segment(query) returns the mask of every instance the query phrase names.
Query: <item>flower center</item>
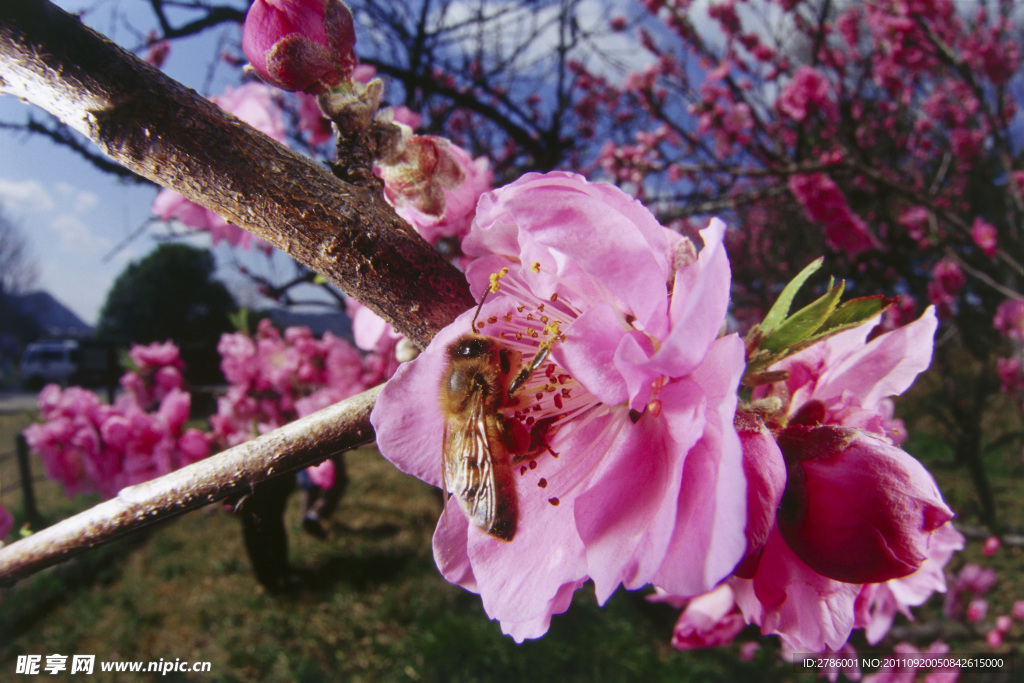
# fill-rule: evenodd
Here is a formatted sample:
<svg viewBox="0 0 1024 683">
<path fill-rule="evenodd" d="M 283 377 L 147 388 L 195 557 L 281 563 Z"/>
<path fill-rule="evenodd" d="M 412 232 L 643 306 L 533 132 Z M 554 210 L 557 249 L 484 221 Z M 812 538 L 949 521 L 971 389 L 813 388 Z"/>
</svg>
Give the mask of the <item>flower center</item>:
<svg viewBox="0 0 1024 683">
<path fill-rule="evenodd" d="M 525 459 L 546 451 L 557 457 L 550 440 L 563 424 L 580 416 L 598 402 L 567 372 L 552 360 L 548 352 L 565 337 L 560 328 L 579 317 L 582 312 L 567 299 L 556 292 L 545 299 L 541 298 L 517 275 L 504 269 L 491 276 L 491 291 L 498 294 L 496 300 L 507 306 L 505 314 L 494 315 L 475 321 L 475 332 L 500 339 L 508 348 L 522 355 L 522 369 L 538 363 L 514 393 L 513 399 L 502 411 L 506 418 L 518 421 L 529 431 L 531 443 Z"/>
</svg>

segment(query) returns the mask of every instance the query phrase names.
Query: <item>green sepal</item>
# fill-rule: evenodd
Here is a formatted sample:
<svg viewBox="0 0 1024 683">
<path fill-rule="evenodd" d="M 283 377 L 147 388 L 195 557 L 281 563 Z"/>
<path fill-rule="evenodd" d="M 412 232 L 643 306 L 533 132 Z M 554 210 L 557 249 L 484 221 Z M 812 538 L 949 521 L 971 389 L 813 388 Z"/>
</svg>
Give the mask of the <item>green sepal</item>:
<svg viewBox="0 0 1024 683">
<path fill-rule="evenodd" d="M 824 261 L 824 257 L 820 257 L 809 264 L 792 280 L 788 283 L 760 325 L 761 333 L 766 336 L 774 330 L 786 319 L 793 300 L 807 279 L 821 267 Z"/>
<path fill-rule="evenodd" d="M 313 278 L 312 283 L 316 285 L 323 285 L 328 284 L 329 281 L 321 274 L 317 273 Z"/>
<path fill-rule="evenodd" d="M 818 332 L 834 313 L 845 286 L 845 282 L 841 281 L 836 285 L 830 284 L 829 290 L 822 296 L 807 306 L 788 317 L 771 332 L 767 336 L 761 343 L 761 348 L 771 353 L 783 351 L 791 347 L 806 341 L 811 338 Z"/>
<path fill-rule="evenodd" d="M 129 353 L 129 350 L 124 348 L 120 348 L 117 350 L 118 364 L 125 372 L 134 372 L 138 370 L 138 368 L 132 359 Z"/>
<path fill-rule="evenodd" d="M 879 295 L 851 299 L 840 304 L 809 341 L 816 341 L 822 338 L 844 330 L 859 326 L 887 309 L 894 303 L 894 299 Z"/>
<path fill-rule="evenodd" d="M 249 326 L 249 316 L 250 310 L 246 307 L 241 307 L 236 311 L 228 315 L 229 322 L 237 331 L 248 335 L 250 333 Z"/>
</svg>

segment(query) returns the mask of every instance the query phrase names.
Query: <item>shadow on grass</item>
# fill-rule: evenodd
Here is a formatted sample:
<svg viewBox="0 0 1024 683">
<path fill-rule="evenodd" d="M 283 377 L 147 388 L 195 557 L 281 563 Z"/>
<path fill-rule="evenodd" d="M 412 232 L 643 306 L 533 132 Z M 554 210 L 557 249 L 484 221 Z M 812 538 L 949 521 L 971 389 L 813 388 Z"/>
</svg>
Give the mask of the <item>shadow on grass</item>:
<svg viewBox="0 0 1024 683">
<path fill-rule="evenodd" d="M 95 586 L 111 585 L 121 578 L 123 563 L 149 540 L 152 528 L 126 537 L 90 551 L 27 578 L 10 589 L 5 589 L 0 614 L 0 644 L 6 647 L 36 623 L 45 620 L 54 609 L 68 603 L 69 594 Z"/>
<path fill-rule="evenodd" d="M 311 566 L 295 566 L 292 571 L 301 581 L 298 591 L 316 593 L 327 592 L 339 584 L 347 584 L 357 591 L 364 591 L 372 587 L 383 585 L 399 577 L 412 560 L 416 558 L 416 554 L 411 552 L 382 552 L 356 555 L 338 554 L 322 560 Z"/>
</svg>

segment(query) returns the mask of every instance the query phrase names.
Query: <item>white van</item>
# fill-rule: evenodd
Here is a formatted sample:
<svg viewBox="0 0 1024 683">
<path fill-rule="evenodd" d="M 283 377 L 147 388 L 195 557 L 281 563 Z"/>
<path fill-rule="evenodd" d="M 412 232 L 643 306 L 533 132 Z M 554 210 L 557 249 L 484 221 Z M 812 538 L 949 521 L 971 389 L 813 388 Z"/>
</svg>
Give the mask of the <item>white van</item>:
<svg viewBox="0 0 1024 683">
<path fill-rule="evenodd" d="M 37 390 L 47 383 L 55 382 L 67 387 L 78 370 L 79 342 L 72 340 L 52 340 L 35 342 L 28 344 L 22 356 L 19 367 L 19 375 L 23 387 L 33 390 Z"/>
</svg>

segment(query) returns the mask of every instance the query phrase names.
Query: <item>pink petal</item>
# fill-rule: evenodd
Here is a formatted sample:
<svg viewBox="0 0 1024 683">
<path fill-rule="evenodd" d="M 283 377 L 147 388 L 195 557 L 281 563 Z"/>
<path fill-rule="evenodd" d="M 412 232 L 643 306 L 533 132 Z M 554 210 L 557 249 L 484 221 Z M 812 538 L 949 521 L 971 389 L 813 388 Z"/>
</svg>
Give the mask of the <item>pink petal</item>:
<svg viewBox="0 0 1024 683">
<path fill-rule="evenodd" d="M 552 353 L 557 363 L 566 370 L 592 394 L 607 405 L 614 406 L 625 402 L 629 396 L 627 386 L 620 373 L 608 371 L 615 365 L 615 355 L 623 334 L 619 318 L 610 304 L 605 303 L 589 308 L 565 330 L 568 340 L 555 346 Z"/>
<path fill-rule="evenodd" d="M 779 517 L 779 528 L 796 555 L 816 571 L 832 578 L 853 583 L 874 583 L 904 576 L 917 570 L 927 557 L 927 548 L 932 532 L 952 518 L 953 514 L 944 503 L 931 475 L 917 460 L 880 438 L 850 430 L 826 427 L 802 428 L 790 426 L 779 437 L 779 443 L 791 469 L 798 468 L 799 476 L 791 476 Z"/>
<path fill-rule="evenodd" d="M 815 392 L 822 400 L 838 395 L 846 389 L 858 397 L 862 406 L 869 409 L 877 406 L 883 398 L 903 393 L 913 382 L 916 377 L 930 365 L 934 335 L 938 322 L 933 307 L 929 307 L 917 321 L 877 337 L 861 349 L 848 356 L 836 367 L 828 372 L 828 376 Z"/>
<path fill-rule="evenodd" d="M 754 594 L 759 605 L 751 605 L 749 601 L 750 594 L 737 591 L 737 601 L 745 615 L 763 609 L 762 632 L 766 634 L 777 633 L 793 648 L 802 652 L 820 652 L 828 648 L 836 651 L 843 646 L 849 637 L 854 622 L 854 603 L 861 586 L 831 580 L 810 569 L 794 555 L 776 528 L 770 536 L 757 575 L 753 581 Z"/>
<path fill-rule="evenodd" d="M 457 318 L 456 322 L 443 329 L 416 359 L 400 366 L 392 379 L 386 384 L 371 413 L 371 420 L 377 435 L 377 444 L 381 453 L 401 470 L 439 488 L 442 482 L 443 417 L 439 406 L 440 385 L 447 362 L 446 355 L 447 346 L 456 339 L 469 331 L 474 311 L 467 311 Z"/>
<path fill-rule="evenodd" d="M 701 232 L 706 245 L 699 254 L 697 262 L 677 272 L 673 289 L 670 315 L 672 328 L 671 333 L 662 342 L 662 348 L 651 360 L 650 369 L 670 377 L 684 376 L 700 362 L 702 354 L 719 334 L 728 307 L 731 277 L 730 266 L 722 243 L 726 225 L 717 219 L 712 219 L 710 226 Z"/>
<path fill-rule="evenodd" d="M 742 448 L 733 423 L 737 399 L 736 390 L 743 367 L 744 342 L 733 334 L 715 341 L 690 379 L 703 388 L 709 408 L 705 416 L 707 422 L 702 439 L 687 453 L 674 532 L 662 566 L 651 581 L 669 592 L 684 596 L 705 593 L 730 573 L 743 555 L 746 544 L 744 533 L 746 514 L 746 487 L 742 464 Z M 677 429 L 675 422 L 669 421 L 670 428 Z"/>
<path fill-rule="evenodd" d="M 628 589 L 637 589 L 649 582 L 660 566 L 676 524 L 680 485 L 687 454 L 703 433 L 704 394 L 689 382 L 679 382 L 665 388 L 662 393 L 662 420 L 646 414 L 637 423 L 619 432 L 615 441 L 606 445 L 606 454 L 588 490 L 576 499 L 575 512 L 576 524 L 586 549 L 587 561 L 595 586 L 598 603 L 603 604 L 621 583 Z M 673 434 L 667 427 L 674 421 L 687 427 Z"/>
</svg>

